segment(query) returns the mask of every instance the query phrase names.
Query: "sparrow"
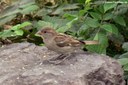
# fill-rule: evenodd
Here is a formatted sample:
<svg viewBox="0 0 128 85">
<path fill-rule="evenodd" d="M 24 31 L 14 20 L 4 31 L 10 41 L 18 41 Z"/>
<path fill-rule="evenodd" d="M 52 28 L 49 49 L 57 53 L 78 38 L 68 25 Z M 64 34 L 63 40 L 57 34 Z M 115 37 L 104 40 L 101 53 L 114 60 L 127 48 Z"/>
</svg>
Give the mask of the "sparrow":
<svg viewBox="0 0 128 85">
<path fill-rule="evenodd" d="M 55 31 L 56 30 L 50 27 L 46 27 L 42 29 L 37 32 L 38 35 L 42 38 L 45 45 L 48 49 L 64 55 L 66 55 L 77 52 L 78 51 L 83 49 L 81 48 L 85 45 L 89 45 L 96 44 L 100 43 L 96 40 L 90 41 L 81 41 L 74 38 L 72 36 L 61 33 L 58 33 Z"/>
</svg>

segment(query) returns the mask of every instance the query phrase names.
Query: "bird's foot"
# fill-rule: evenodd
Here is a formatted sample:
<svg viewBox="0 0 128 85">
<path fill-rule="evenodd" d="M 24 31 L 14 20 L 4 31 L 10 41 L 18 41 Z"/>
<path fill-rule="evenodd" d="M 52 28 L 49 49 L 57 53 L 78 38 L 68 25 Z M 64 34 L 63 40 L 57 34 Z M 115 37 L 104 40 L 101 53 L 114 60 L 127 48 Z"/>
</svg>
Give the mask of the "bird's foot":
<svg viewBox="0 0 128 85">
<path fill-rule="evenodd" d="M 67 55 L 62 54 L 57 57 L 47 60 L 47 62 L 57 65 L 61 64 L 72 55 L 69 54 Z"/>
</svg>

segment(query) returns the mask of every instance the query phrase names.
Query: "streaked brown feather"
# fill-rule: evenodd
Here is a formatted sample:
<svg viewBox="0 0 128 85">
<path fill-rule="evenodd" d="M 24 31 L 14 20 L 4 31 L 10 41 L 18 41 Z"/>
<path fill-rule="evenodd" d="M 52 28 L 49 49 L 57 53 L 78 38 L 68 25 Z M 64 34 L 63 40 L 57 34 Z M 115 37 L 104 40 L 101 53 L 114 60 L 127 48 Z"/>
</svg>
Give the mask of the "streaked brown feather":
<svg viewBox="0 0 128 85">
<path fill-rule="evenodd" d="M 54 38 L 54 39 L 56 43 L 59 47 L 71 46 L 72 47 L 77 47 L 82 45 L 80 41 L 79 43 L 79 41 L 74 39 L 70 36 L 62 34 L 63 35 L 60 34 L 58 35 Z"/>
</svg>

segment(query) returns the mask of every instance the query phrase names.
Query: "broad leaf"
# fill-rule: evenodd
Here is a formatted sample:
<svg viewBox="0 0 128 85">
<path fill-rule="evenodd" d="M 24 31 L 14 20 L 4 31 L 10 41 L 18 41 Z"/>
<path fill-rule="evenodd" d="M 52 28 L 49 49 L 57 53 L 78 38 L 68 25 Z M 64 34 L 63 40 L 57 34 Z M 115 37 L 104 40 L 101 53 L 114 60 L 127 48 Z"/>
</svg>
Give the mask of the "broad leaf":
<svg viewBox="0 0 128 85">
<path fill-rule="evenodd" d="M 128 71 L 128 62 L 127 64 L 123 66 L 124 71 Z"/>
<path fill-rule="evenodd" d="M 80 8 L 78 5 L 80 4 L 65 4 L 63 8 L 65 10 L 71 10 Z"/>
<path fill-rule="evenodd" d="M 94 12 L 90 12 L 90 14 L 94 19 L 101 20 L 101 14 Z"/>
<path fill-rule="evenodd" d="M 23 8 L 22 9 L 30 6 L 36 3 L 32 1 L 31 3 L 29 0 L 29 3 L 23 4 L 20 6 L 19 7 L 19 8 Z"/>
<path fill-rule="evenodd" d="M 92 1 L 90 0 L 86 0 L 85 3 L 90 3 Z"/>
<path fill-rule="evenodd" d="M 20 24 L 18 24 L 14 26 L 10 29 L 12 30 L 16 30 L 20 29 L 19 26 L 20 28 Z"/>
<path fill-rule="evenodd" d="M 100 5 L 98 9 L 99 9 L 99 11 L 103 14 L 104 13 L 104 9 L 103 5 Z"/>
<path fill-rule="evenodd" d="M 128 58 L 122 58 L 117 60 L 119 61 L 121 65 L 125 65 L 128 64 Z"/>
<path fill-rule="evenodd" d="M 57 32 L 63 33 L 67 31 L 67 29 L 68 31 L 70 27 L 66 26 L 63 26 L 59 28 L 58 27 Z"/>
<path fill-rule="evenodd" d="M 125 51 L 128 51 L 128 42 L 125 42 L 122 47 Z"/>
<path fill-rule="evenodd" d="M 120 58 L 128 58 L 128 52 L 124 53 L 123 54 L 118 57 Z"/>
<path fill-rule="evenodd" d="M 88 17 L 85 21 L 85 22 L 88 26 L 96 28 L 97 27 L 100 25 L 97 19 L 93 19 Z"/>
<path fill-rule="evenodd" d="M 103 20 L 108 20 L 112 19 L 114 15 L 111 13 L 105 13 L 107 14 L 103 15 Z"/>
<path fill-rule="evenodd" d="M 24 30 L 16 30 L 13 32 L 17 34 L 15 35 L 19 35 L 22 36 L 24 32 L 22 31 Z"/>
<path fill-rule="evenodd" d="M 77 17 L 76 15 L 68 14 L 67 13 L 62 16 L 68 19 L 68 20 L 72 20 Z"/>
<path fill-rule="evenodd" d="M 77 33 L 81 38 L 83 35 L 84 39 L 87 34 L 86 31 L 87 33 L 87 31 L 90 27 L 88 25 L 84 24 L 79 28 L 79 31 Z M 82 39 L 83 39 L 83 38 L 82 37 Z"/>
<path fill-rule="evenodd" d="M 116 7 L 117 4 L 115 3 L 105 3 L 104 6 L 104 13 L 109 10 L 115 7 Z"/>
<path fill-rule="evenodd" d="M 10 21 L 16 17 L 15 13 L 14 15 L 8 16 L 1 18 L 0 19 L 0 26 Z"/>
<path fill-rule="evenodd" d="M 71 27 L 75 21 L 76 22 L 78 19 L 78 17 L 75 18 L 66 24 L 68 27 L 68 28 L 72 28 Z"/>
<path fill-rule="evenodd" d="M 114 19 L 115 22 L 123 26 L 127 26 L 126 25 L 124 18 L 120 16 L 116 16 Z"/>
<path fill-rule="evenodd" d="M 24 22 L 18 27 L 21 28 L 32 25 L 32 23 L 28 22 Z"/>
<path fill-rule="evenodd" d="M 115 25 L 111 24 L 104 24 L 100 26 L 102 27 L 100 28 L 102 28 L 108 32 L 118 35 L 118 30 Z"/>
<path fill-rule="evenodd" d="M 97 33 L 94 38 L 94 40 L 98 40 L 99 42 L 99 44 L 97 45 L 91 45 L 85 47 L 90 51 L 95 52 L 102 54 L 106 54 L 106 49 L 108 46 L 108 40 L 105 34 L 101 33 Z"/>
<path fill-rule="evenodd" d="M 54 28 L 58 26 L 58 24 L 56 23 L 53 24 L 53 23 L 43 21 L 39 21 L 38 24 L 40 27 L 40 29 L 44 27 L 53 27 Z"/>
<path fill-rule="evenodd" d="M 27 14 L 40 8 L 36 5 L 32 5 L 30 6 L 29 6 L 20 11 L 21 13 L 26 14 Z"/>
<path fill-rule="evenodd" d="M 0 38 L 3 38 L 12 37 L 16 36 L 16 34 L 10 30 L 4 30 L 4 31 L 0 33 Z"/>
</svg>

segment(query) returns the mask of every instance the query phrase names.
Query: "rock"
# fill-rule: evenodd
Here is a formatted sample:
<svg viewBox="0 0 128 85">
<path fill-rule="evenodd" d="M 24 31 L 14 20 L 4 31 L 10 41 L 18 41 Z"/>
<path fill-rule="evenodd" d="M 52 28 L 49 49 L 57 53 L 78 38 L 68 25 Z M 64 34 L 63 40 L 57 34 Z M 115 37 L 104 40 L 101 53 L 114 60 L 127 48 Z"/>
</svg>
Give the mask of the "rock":
<svg viewBox="0 0 128 85">
<path fill-rule="evenodd" d="M 43 61 L 45 61 L 59 55 L 59 54 L 56 53 L 47 49 L 46 47 L 42 46 L 37 46 L 33 44 L 29 43 L 17 43 L 13 44 L 0 48 L 0 85 L 125 85 L 125 83 L 123 77 L 123 71 L 120 64 L 115 60 L 107 56 L 91 53 L 79 54 L 75 54 L 74 57 L 69 58 L 65 60 L 62 64 L 58 64 L 58 65 L 46 62 Z"/>
</svg>

